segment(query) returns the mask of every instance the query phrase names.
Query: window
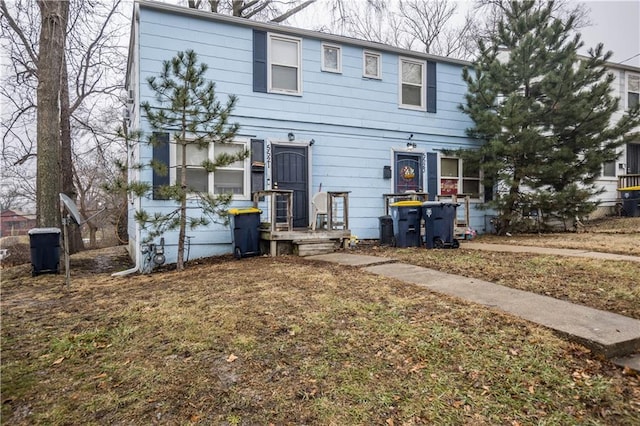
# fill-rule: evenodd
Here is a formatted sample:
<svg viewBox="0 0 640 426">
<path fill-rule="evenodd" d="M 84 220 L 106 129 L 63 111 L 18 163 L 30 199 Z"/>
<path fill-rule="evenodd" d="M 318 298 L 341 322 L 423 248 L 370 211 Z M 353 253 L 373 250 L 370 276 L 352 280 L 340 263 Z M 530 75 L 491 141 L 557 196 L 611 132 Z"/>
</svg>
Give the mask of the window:
<svg viewBox="0 0 640 426">
<path fill-rule="evenodd" d="M 602 174 L 603 177 L 615 177 L 616 175 L 615 166 L 616 168 L 616 161 L 614 160 L 615 161 L 607 162 L 603 163 Z"/>
<path fill-rule="evenodd" d="M 441 158 L 440 167 L 440 195 L 447 196 L 461 194 L 468 195 L 472 198 L 479 198 L 481 191 L 480 169 L 469 162 L 464 162 L 460 159 L 456 158 Z"/>
<path fill-rule="evenodd" d="M 205 148 L 200 148 L 194 144 L 186 144 L 186 180 L 189 190 L 193 192 L 209 192 L 208 179 L 208 174 L 201 164 L 208 158 L 208 150 Z M 176 145 L 176 184 L 180 184 L 182 175 L 184 172 L 182 167 L 183 153 L 182 145 Z"/>
<path fill-rule="evenodd" d="M 630 109 L 634 107 L 640 103 L 640 75 L 632 74 L 627 74 L 627 108 Z"/>
<path fill-rule="evenodd" d="M 405 108 L 425 110 L 424 93 L 424 83 L 425 79 L 424 66 L 424 62 L 400 58 L 400 86 L 399 90 L 400 98 L 400 106 Z"/>
<path fill-rule="evenodd" d="M 272 92 L 292 94 L 301 94 L 301 63 L 300 59 L 301 41 L 300 39 L 269 34 L 268 58 L 269 62 L 268 73 L 269 91 Z"/>
<path fill-rule="evenodd" d="M 367 51 L 364 51 L 363 56 L 363 76 L 369 78 L 381 79 L 381 54 Z"/>
<path fill-rule="evenodd" d="M 341 52 L 341 48 L 338 46 L 326 44 L 322 43 L 322 71 L 338 73 L 342 73 Z"/>
<path fill-rule="evenodd" d="M 246 160 L 235 162 L 227 166 L 217 168 L 214 173 L 210 173 L 201 165 L 208 159 L 214 160 L 218 155 L 224 154 L 235 155 L 245 150 L 245 143 L 235 143 L 217 144 L 211 143 L 208 148 L 200 148 L 194 144 L 187 144 L 186 149 L 187 164 L 186 168 L 187 186 L 192 192 L 212 192 L 216 194 L 230 193 L 235 196 L 248 197 L 247 186 Z M 181 166 L 182 158 L 182 147 L 177 146 L 175 152 L 175 182 L 179 184 L 183 171 Z"/>
</svg>

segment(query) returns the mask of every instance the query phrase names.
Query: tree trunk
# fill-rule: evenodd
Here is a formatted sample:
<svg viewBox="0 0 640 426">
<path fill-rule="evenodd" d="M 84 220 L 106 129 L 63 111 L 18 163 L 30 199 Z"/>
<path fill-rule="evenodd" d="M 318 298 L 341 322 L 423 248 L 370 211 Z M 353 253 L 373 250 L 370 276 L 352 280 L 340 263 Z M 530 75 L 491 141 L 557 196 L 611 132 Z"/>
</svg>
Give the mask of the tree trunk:
<svg viewBox="0 0 640 426">
<path fill-rule="evenodd" d="M 39 44 L 37 103 L 37 143 L 38 147 L 36 187 L 37 221 L 37 227 L 60 227 L 59 197 L 60 187 L 60 115 L 59 96 L 69 3 L 65 1 L 42 0 L 38 2 L 41 12 L 41 28 Z"/>
<path fill-rule="evenodd" d="M 72 150 L 70 117 L 71 113 L 70 108 L 69 94 L 68 75 L 65 56 L 62 66 L 60 93 L 60 113 L 61 143 L 60 148 L 61 180 L 61 189 L 75 204 L 77 200 L 77 192 L 74 185 L 73 172 Z M 74 223 L 68 227 L 68 236 L 67 240 L 69 247 L 69 254 L 74 254 L 84 249 L 80 226 Z M 65 215 L 69 212 L 65 211 Z"/>
</svg>

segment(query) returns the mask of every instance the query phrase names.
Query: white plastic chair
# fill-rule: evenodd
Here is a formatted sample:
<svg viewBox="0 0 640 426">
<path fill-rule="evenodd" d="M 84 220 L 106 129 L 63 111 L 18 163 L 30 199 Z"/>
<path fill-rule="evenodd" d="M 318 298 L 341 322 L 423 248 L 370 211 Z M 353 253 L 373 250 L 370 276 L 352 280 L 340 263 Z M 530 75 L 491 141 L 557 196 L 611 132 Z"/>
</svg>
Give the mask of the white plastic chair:
<svg viewBox="0 0 640 426">
<path fill-rule="evenodd" d="M 316 229 L 318 218 L 320 216 L 326 216 L 327 218 L 324 222 L 320 223 L 326 223 L 328 219 L 328 203 L 327 192 L 318 192 L 313 196 L 312 201 L 312 212 L 310 220 L 310 225 L 311 229 L 315 231 Z"/>
</svg>

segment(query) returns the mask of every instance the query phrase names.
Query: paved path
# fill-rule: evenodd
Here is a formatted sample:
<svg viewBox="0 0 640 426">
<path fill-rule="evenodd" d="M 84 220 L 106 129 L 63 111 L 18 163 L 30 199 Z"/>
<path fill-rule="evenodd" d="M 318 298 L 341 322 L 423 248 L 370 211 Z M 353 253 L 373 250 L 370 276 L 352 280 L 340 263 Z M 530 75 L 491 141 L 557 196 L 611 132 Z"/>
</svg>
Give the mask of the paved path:
<svg viewBox="0 0 640 426">
<path fill-rule="evenodd" d="M 609 312 L 598 310 L 584 306 L 499 285 L 478 279 L 463 277 L 403 263 L 398 263 L 392 259 L 341 252 L 307 257 L 309 259 L 360 267 L 367 272 L 386 277 L 400 280 L 429 288 L 437 292 L 495 308 L 552 329 L 590 348 L 595 352 L 610 358 L 628 355 L 640 350 L 640 321 Z"/>
<path fill-rule="evenodd" d="M 545 254 L 563 256 L 592 258 L 606 260 L 622 260 L 627 261 L 640 262 L 640 256 L 615 254 L 575 249 L 545 248 L 547 247 L 526 246 L 503 244 L 480 243 L 474 241 L 464 242 L 462 248 L 490 251 L 509 252 L 519 252 L 539 254 Z"/>
</svg>

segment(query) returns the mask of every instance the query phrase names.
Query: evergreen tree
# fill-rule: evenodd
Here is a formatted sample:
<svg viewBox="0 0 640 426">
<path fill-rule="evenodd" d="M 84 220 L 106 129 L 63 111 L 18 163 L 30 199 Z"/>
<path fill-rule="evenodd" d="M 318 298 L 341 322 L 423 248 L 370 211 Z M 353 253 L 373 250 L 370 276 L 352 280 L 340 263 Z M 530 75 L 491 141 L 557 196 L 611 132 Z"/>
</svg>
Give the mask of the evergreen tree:
<svg viewBox="0 0 640 426">
<path fill-rule="evenodd" d="M 227 222 L 226 209 L 232 198 L 232 193 L 215 194 L 196 190 L 188 172 L 189 160 L 188 150 L 199 149 L 208 152 L 209 144 L 225 144 L 232 141 L 239 128 L 237 123 L 228 123 L 237 99 L 234 95 L 230 95 L 226 104 L 221 104 L 216 97 L 214 83 L 204 78 L 208 67 L 205 63 L 199 63 L 195 51 L 188 50 L 163 63 L 163 69 L 159 77 L 148 77 L 147 82 L 156 95 L 156 103 L 142 102 L 141 107 L 153 132 L 148 139 L 148 144 L 155 145 L 159 143 L 158 132 L 172 132 L 171 144 L 175 144 L 180 163 L 175 165 L 164 164 L 154 159 L 148 165 L 157 173 L 166 175 L 171 167 L 176 168 L 176 184 L 154 188 L 162 197 L 177 203 L 177 208 L 167 213 L 157 213 L 150 215 L 145 211 L 136 211 L 136 219 L 148 231 L 147 240 L 155 238 L 167 231 L 178 230 L 177 269 L 184 270 L 184 253 L 187 224 L 191 229 L 209 224 L 211 220 Z M 236 153 L 222 152 L 212 160 L 207 157 L 199 166 L 207 173 L 215 173 L 217 168 L 227 166 L 237 161 L 243 161 L 250 153 L 244 149 Z M 134 192 L 148 194 L 152 188 L 148 185 L 136 183 L 129 187 Z M 202 213 L 198 216 L 189 216 L 187 211 L 193 211 L 188 202 L 196 203 Z"/>
<path fill-rule="evenodd" d="M 462 75 L 468 86 L 465 105 L 460 106 L 473 120 L 474 126 L 467 131 L 469 136 L 485 141 L 481 149 L 460 154 L 469 161 L 479 162 L 484 172 L 486 185 L 499 187 L 498 196 L 488 205 L 496 209 L 504 232 L 514 227 L 523 210 L 531 207 L 544 209 L 546 214 L 553 213 L 564 219 L 592 212 L 596 205 L 588 200 L 599 192 L 594 183 L 601 171 L 602 163 L 616 160 L 618 148 L 629 140 L 640 122 L 638 109 L 631 111 L 616 123 L 611 123 L 612 114 L 619 109 L 619 99 L 611 95 L 613 75 L 606 70 L 605 63 L 611 56 L 611 52 L 604 53 L 602 44 L 589 51 L 588 57 L 578 57 L 577 50 L 583 46 L 580 35 L 574 33 L 574 16 L 562 21 L 552 16 L 553 2 L 510 2 L 489 43 L 478 42 L 480 54 L 472 69 L 465 69 Z"/>
</svg>

